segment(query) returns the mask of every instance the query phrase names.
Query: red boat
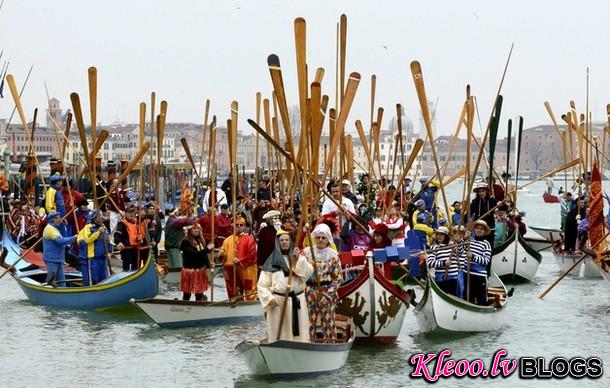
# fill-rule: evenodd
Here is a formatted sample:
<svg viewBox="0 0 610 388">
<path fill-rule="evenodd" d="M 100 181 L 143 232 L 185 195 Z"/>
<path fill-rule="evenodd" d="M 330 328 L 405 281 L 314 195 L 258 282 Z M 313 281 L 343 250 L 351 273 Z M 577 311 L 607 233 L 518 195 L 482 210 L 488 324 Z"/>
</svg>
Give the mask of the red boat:
<svg viewBox="0 0 610 388">
<path fill-rule="evenodd" d="M 555 195 L 551 194 L 547 193 L 549 192 L 544 192 L 543 194 L 543 198 L 545 203 L 559 203 L 559 197 Z"/>
</svg>

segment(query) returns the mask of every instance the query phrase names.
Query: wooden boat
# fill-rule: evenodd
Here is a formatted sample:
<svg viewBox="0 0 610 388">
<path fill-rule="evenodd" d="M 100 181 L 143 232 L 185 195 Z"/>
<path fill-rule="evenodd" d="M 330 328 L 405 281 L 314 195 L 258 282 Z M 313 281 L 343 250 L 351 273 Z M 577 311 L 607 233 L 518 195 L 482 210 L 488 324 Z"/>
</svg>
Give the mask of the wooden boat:
<svg viewBox="0 0 610 388">
<path fill-rule="evenodd" d="M 71 287 L 70 284 L 82 281 L 81 273 L 77 271 L 66 272 L 66 287 L 53 287 L 44 283 L 47 275 L 47 270 L 39 266 L 26 263 L 20 264 L 23 260 L 15 265 L 16 271 L 10 273 L 32 303 L 53 307 L 81 309 L 91 309 L 113 307 L 128 304 L 131 298 L 152 298 L 158 293 L 158 278 L 153 259 L 149 258 L 143 267 L 136 271 L 124 272 L 117 273 L 97 284 L 92 286 Z M 7 267 L 19 260 L 22 249 L 10 239 L 3 239 L 4 245 L 8 252 L 7 257 L 3 266 Z"/>
<path fill-rule="evenodd" d="M 535 251 L 540 252 L 544 251 L 549 250 L 553 247 L 553 242 L 549 240 L 543 239 L 545 238 L 535 237 L 523 236 L 523 240 L 527 243 L 527 245 L 534 249 Z"/>
<path fill-rule="evenodd" d="M 156 298 L 157 299 L 139 300 L 132 299 L 131 302 L 137 306 L 156 323 L 160 326 L 166 328 L 173 328 L 194 326 L 213 325 L 237 323 L 254 320 L 259 320 L 263 318 L 263 309 L 260 301 L 220 302 L 203 302 L 162 299 Z"/>
<path fill-rule="evenodd" d="M 561 240 L 563 239 L 561 230 L 560 229 L 548 228 L 533 226 L 528 225 L 528 228 L 546 240 L 553 241 Z"/>
<path fill-rule="evenodd" d="M 491 272 L 495 274 L 505 281 L 520 282 L 534 281 L 535 276 L 542 259 L 542 255 L 526 243 L 520 234 L 517 232 L 511 235 L 503 244 L 493 248 L 492 255 Z"/>
<path fill-rule="evenodd" d="M 595 263 L 593 258 L 591 256 L 587 256 L 581 263 L 574 267 L 568 274 L 568 276 L 572 276 L 580 278 L 599 278 L 603 276 L 600 273 L 599 268 Z M 561 272 L 564 273 L 570 269 L 574 264 L 577 261 L 581 258 L 583 253 L 568 253 L 558 250 L 554 250 L 553 254 Z"/>
<path fill-rule="evenodd" d="M 558 196 L 551 194 L 545 191 L 543 194 L 543 199 L 545 203 L 559 203 L 560 201 Z"/>
<path fill-rule="evenodd" d="M 475 305 L 455 296 L 445 293 L 435 282 L 433 276 L 429 274 L 425 289 L 421 299 L 414 309 L 414 313 L 419 327 L 423 333 L 440 332 L 484 332 L 497 330 L 502 325 L 508 298 L 506 288 L 499 278 L 493 273 L 488 280 L 488 306 Z"/>
<path fill-rule="evenodd" d="M 386 344 L 390 344 L 395 342 L 401 330 L 406 312 L 410 302 L 410 296 L 404 291 L 387 279 L 374 262 L 374 260 L 366 259 L 361 272 L 351 281 L 342 285 L 338 290 L 339 298 L 337 305 L 337 312 L 353 319 L 357 342 L 376 342 Z"/>
<path fill-rule="evenodd" d="M 354 332 L 351 320 L 341 321 L 337 315 L 337 333 L 338 343 L 317 343 L 282 340 L 271 342 L 267 340 L 259 341 L 244 341 L 238 344 L 235 348 L 246 362 L 253 375 L 293 376 L 317 374 L 334 371 L 344 366 L 346 362 L 354 340 Z"/>
</svg>

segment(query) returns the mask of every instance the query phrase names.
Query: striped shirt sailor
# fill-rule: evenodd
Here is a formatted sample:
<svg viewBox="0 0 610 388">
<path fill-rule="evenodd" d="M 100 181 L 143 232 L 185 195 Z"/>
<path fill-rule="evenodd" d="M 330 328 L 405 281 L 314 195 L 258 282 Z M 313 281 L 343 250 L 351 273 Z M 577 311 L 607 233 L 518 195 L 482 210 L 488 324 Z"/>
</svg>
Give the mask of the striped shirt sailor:
<svg viewBox="0 0 610 388">
<path fill-rule="evenodd" d="M 435 268 L 435 281 L 439 281 L 457 279 L 460 268 L 464 268 L 464 264 L 465 254 L 463 245 L 456 247 L 450 247 L 445 244 L 440 244 L 436 243 L 431 248 L 432 252 L 429 252 L 426 258 L 426 263 L 429 268 Z M 446 266 L 449 259 L 449 267 L 447 271 Z"/>
<path fill-rule="evenodd" d="M 487 276 L 487 266 L 491 260 L 492 252 L 490 243 L 487 240 L 474 238 L 470 240 L 470 251 L 472 254 L 470 274 L 476 276 Z"/>
</svg>

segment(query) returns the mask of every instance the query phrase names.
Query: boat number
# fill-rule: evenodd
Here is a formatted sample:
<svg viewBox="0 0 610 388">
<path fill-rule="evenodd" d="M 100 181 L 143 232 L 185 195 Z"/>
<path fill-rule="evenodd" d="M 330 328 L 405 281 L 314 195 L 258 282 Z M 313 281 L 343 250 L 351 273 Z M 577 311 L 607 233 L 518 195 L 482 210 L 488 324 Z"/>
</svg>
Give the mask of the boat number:
<svg viewBox="0 0 610 388">
<path fill-rule="evenodd" d="M 458 311 L 456 309 L 453 316 L 453 320 L 456 320 L 457 318 Z"/>
<path fill-rule="evenodd" d="M 509 260 L 504 256 L 503 255 L 502 260 L 503 262 L 507 262 Z"/>
<path fill-rule="evenodd" d="M 525 256 L 522 261 L 523 263 L 527 263 L 527 259 Z"/>
</svg>

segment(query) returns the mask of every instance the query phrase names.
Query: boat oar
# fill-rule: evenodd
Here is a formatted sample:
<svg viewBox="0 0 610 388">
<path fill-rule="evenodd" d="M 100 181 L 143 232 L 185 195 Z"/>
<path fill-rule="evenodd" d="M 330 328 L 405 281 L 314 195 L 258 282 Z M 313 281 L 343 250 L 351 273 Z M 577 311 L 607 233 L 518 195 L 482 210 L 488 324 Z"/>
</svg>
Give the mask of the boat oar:
<svg viewBox="0 0 610 388">
<path fill-rule="evenodd" d="M 590 254 L 588 253 L 584 253 L 570 268 L 563 273 L 548 287 L 538 297 L 539 299 L 543 299 L 562 279 L 566 276 L 577 266 Z M 590 249 L 593 250 L 610 235 L 610 232 L 607 232 L 604 237 L 594 244 Z"/>
</svg>

